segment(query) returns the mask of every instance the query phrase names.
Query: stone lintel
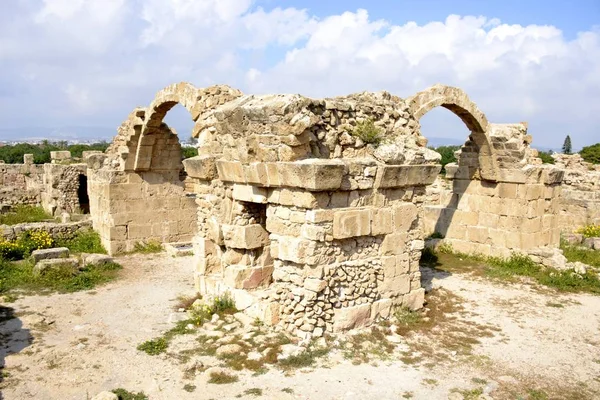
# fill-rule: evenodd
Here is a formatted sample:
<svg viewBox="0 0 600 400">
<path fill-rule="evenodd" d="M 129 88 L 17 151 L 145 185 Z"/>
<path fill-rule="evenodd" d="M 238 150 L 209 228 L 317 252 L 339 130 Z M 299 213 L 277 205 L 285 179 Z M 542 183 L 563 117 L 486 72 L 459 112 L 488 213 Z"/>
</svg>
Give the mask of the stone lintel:
<svg viewBox="0 0 600 400">
<path fill-rule="evenodd" d="M 384 165 L 379 166 L 375 184 L 375 187 L 380 188 L 390 188 L 412 186 L 425 186 L 434 182 L 441 169 L 441 165 Z"/>
<path fill-rule="evenodd" d="M 345 163 L 340 160 L 309 159 L 294 162 L 260 163 L 242 164 L 242 162 L 218 160 L 216 164 L 219 179 L 228 182 L 240 183 L 266 187 L 285 187 L 300 188 L 310 191 L 325 191 L 340 189 L 345 169 Z"/>
</svg>

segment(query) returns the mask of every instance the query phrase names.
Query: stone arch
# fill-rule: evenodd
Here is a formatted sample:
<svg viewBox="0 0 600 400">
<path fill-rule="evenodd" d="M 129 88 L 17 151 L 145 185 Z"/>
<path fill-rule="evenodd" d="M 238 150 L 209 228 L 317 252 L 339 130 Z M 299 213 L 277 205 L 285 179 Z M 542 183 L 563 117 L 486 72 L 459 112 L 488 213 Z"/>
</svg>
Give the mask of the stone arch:
<svg viewBox="0 0 600 400">
<path fill-rule="evenodd" d="M 482 179 L 493 181 L 497 181 L 498 170 L 495 156 L 489 133 L 489 123 L 486 117 L 462 89 L 454 87 L 437 84 L 423 91 L 422 91 L 407 99 L 409 110 L 417 121 L 424 115 L 436 107 L 440 106 L 449 110 L 459 117 L 471 132 L 469 139 L 475 144 L 479 151 L 479 172 Z"/>
<path fill-rule="evenodd" d="M 207 109 L 231 100 L 242 95 L 240 91 L 232 88 L 226 85 L 216 85 L 202 89 L 197 88 L 191 84 L 186 82 L 181 82 L 169 86 L 158 92 L 155 98 L 147 109 L 144 117 L 144 121 L 138 143 L 135 158 L 134 169 L 137 171 L 147 171 L 151 169 L 154 143 L 153 133 L 164 131 L 163 124 L 163 120 L 166 115 L 175 105 L 180 104 L 188 110 L 193 121 L 197 121 L 200 115 Z"/>
</svg>

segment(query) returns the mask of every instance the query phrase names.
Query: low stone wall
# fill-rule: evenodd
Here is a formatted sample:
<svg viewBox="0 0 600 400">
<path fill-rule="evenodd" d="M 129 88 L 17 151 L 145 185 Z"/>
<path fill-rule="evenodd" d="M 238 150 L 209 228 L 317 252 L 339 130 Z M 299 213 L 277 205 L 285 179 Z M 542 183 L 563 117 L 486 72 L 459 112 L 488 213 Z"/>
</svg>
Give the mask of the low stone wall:
<svg viewBox="0 0 600 400">
<path fill-rule="evenodd" d="M 565 232 L 570 232 L 582 226 L 592 224 L 596 225 L 600 224 L 600 165 L 595 165 L 584 161 L 579 154 L 570 155 L 558 154 L 554 154 L 555 165 L 564 169 L 565 173 L 563 181 L 560 200 L 559 217 L 559 226 Z"/>
<path fill-rule="evenodd" d="M 72 238 L 79 231 L 92 229 L 92 224 L 91 220 L 87 219 L 86 220 L 64 223 L 47 222 L 29 223 L 25 223 L 13 225 L 0 225 L 0 233 L 1 237 L 7 240 L 14 240 L 21 234 L 26 231 L 33 230 L 39 230 L 48 232 L 52 238 Z"/>
</svg>

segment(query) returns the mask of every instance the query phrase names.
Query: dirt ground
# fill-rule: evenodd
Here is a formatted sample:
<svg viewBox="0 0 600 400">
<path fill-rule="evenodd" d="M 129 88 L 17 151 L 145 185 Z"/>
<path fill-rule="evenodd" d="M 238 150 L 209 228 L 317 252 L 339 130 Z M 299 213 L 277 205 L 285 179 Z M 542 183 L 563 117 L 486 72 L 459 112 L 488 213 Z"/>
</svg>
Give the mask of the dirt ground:
<svg viewBox="0 0 600 400">
<path fill-rule="evenodd" d="M 14 312 L 15 318 L 0 323 L 0 362 L 4 364 L 0 399 L 90 399 L 99 392 L 119 388 L 145 393 L 151 399 L 219 399 L 252 398 L 259 395 L 265 399 L 490 399 L 600 399 L 600 297 L 583 294 L 561 294 L 523 284 L 502 284 L 464 274 L 451 274 L 423 269 L 424 285 L 433 290 L 428 298 L 429 324 L 399 342 L 392 358 L 355 365 L 336 351 L 331 352 L 328 359 L 316 366 L 285 373 L 276 367 L 259 376 L 248 371 L 236 372 L 239 382 L 227 384 L 210 384 L 205 373 L 185 377 L 182 367 L 168 355 L 151 356 L 136 349 L 139 343 L 158 336 L 172 327 L 179 317 L 174 309 L 178 296 L 193 293 L 191 257 L 172 258 L 162 254 L 128 256 L 118 259 L 124 268 L 120 279 L 91 291 L 47 296 L 21 296 L 13 303 L 3 303 L 4 312 Z"/>
</svg>

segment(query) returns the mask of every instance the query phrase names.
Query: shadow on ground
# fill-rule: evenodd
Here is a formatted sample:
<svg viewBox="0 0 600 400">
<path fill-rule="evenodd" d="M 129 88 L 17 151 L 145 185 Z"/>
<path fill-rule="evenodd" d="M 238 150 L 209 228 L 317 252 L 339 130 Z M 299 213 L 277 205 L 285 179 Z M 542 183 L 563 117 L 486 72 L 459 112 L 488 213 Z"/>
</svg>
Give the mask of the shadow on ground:
<svg viewBox="0 0 600 400">
<path fill-rule="evenodd" d="M 2 391 L 6 384 L 5 380 L 5 360 L 7 355 L 18 353 L 30 345 L 33 341 L 33 337 L 28 329 L 23 329 L 23 324 L 21 320 L 15 316 L 15 311 L 13 308 L 0 305 L 0 400 L 4 398 Z"/>
<path fill-rule="evenodd" d="M 451 276 L 451 273 L 437 268 L 443 264 L 436 261 L 434 262 L 430 262 L 424 263 L 423 261 L 420 265 L 421 279 L 421 285 L 425 290 L 427 292 L 431 291 L 433 287 L 432 285 L 433 279 L 444 279 Z"/>
</svg>

